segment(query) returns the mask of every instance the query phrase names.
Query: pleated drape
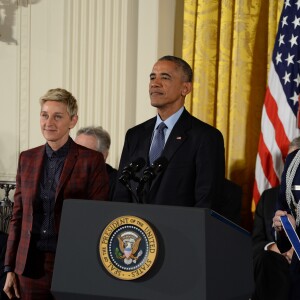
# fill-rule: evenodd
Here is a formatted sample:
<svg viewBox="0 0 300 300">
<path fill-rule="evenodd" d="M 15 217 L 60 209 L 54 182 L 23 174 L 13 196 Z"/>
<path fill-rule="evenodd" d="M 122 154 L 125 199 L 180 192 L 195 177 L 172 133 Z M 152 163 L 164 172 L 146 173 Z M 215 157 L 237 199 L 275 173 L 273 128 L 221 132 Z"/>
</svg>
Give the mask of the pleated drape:
<svg viewBox="0 0 300 300">
<path fill-rule="evenodd" d="M 283 0 L 184 0 L 184 9 L 183 52 L 181 56 L 192 65 L 194 72 L 194 88 L 186 103 L 187 109 L 195 116 L 219 129 L 224 137 L 226 156 L 226 177 L 243 187 L 242 220 L 242 226 L 250 230 L 252 225 L 252 215 L 251 208 L 256 156 L 257 152 L 262 109 L 267 84 L 268 72 Z"/>
</svg>

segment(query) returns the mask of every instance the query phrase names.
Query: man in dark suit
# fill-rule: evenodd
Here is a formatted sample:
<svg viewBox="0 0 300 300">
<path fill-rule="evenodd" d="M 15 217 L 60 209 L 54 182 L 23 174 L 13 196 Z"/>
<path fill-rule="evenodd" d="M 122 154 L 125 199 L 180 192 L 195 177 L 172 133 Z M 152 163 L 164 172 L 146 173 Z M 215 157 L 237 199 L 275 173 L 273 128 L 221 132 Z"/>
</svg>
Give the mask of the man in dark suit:
<svg viewBox="0 0 300 300">
<path fill-rule="evenodd" d="M 278 204 L 279 198 L 280 186 L 268 189 L 263 192 L 256 208 L 252 234 L 253 256 L 254 268 L 255 290 L 251 300 L 262 300 L 266 299 L 279 300 L 290 299 L 291 281 L 290 277 L 291 271 L 290 265 L 293 254 L 293 248 L 289 247 L 283 252 L 281 253 L 274 240 L 274 232 L 272 229 L 273 218 Z M 300 137 L 297 137 L 290 142 L 288 153 L 291 153 L 300 147 Z"/>
<path fill-rule="evenodd" d="M 272 221 L 276 208 L 276 204 L 278 200 L 279 191 L 279 187 L 280 186 L 268 189 L 263 192 L 256 208 L 254 220 L 252 236 L 253 254 L 254 269 L 255 289 L 252 300 L 276 299 L 280 300 L 289 299 L 290 279 L 289 277 L 290 269 L 289 259 L 292 255 L 293 250 L 291 248 L 288 252 L 281 254 L 274 240 L 272 232 Z"/>
<path fill-rule="evenodd" d="M 300 234 L 300 206 L 299 202 L 300 196 L 300 150 L 298 149 L 288 154 L 286 159 L 283 172 L 281 178 L 279 197 L 277 203 L 277 209 L 273 218 L 273 227 L 276 232 L 276 243 L 279 250 L 283 253 L 291 249 L 291 243 L 283 228 L 280 217 L 283 216 L 287 216 L 291 225 L 292 225 L 299 238 Z M 289 300 L 296 300 L 300 299 L 300 262 L 297 254 L 295 251 L 289 256 L 290 268 L 291 287 L 290 289 Z"/>
<path fill-rule="evenodd" d="M 151 105 L 157 108 L 157 116 L 128 130 L 126 136 L 119 167 L 120 177 L 124 168 L 139 158 L 146 161 L 146 167 L 151 165 L 150 157 L 158 136 L 160 135 L 160 124 L 164 123 L 166 127 L 162 130 L 164 149 L 157 157 L 167 158 L 162 164 L 162 170 L 158 167 L 153 169 L 157 174 L 155 178 L 150 178 L 146 183 L 142 192 L 136 193 L 136 188 L 142 185 L 132 180 L 124 184 L 117 182 L 114 201 L 142 201 L 146 203 L 170 205 L 208 207 L 222 213 L 223 197 L 223 186 L 225 169 L 224 154 L 224 144 L 222 134 L 215 128 L 190 115 L 184 107 L 185 97 L 191 92 L 193 72 L 189 64 L 180 58 L 172 56 L 164 56 L 155 63 L 150 75 L 149 92 Z M 135 174 L 139 179 L 144 174 L 145 168 L 143 168 Z"/>
<path fill-rule="evenodd" d="M 109 133 L 100 126 L 97 127 L 93 126 L 88 126 L 79 129 L 76 134 L 75 142 L 90 149 L 101 152 L 103 154 L 105 162 L 108 156 L 111 143 L 111 139 Z M 106 170 L 108 174 L 109 178 L 109 194 L 111 199 L 113 194 L 115 185 L 117 180 L 117 174 L 118 174 L 117 170 L 107 163 L 106 164 Z"/>
<path fill-rule="evenodd" d="M 24 300 L 35 299 L 53 299 L 50 290 L 63 201 L 71 198 L 82 199 L 107 200 L 108 196 L 108 178 L 105 167 L 104 159 L 102 154 L 76 144 L 69 136 L 70 129 L 74 128 L 78 120 L 77 111 L 77 102 L 71 93 L 63 89 L 51 89 L 40 100 L 41 107 L 40 120 L 41 131 L 47 142 L 46 144 L 20 153 L 16 182 L 16 188 L 14 199 L 13 215 L 10 222 L 5 261 L 5 269 L 7 276 L 4 290 L 9 297 L 20 297 Z"/>
</svg>

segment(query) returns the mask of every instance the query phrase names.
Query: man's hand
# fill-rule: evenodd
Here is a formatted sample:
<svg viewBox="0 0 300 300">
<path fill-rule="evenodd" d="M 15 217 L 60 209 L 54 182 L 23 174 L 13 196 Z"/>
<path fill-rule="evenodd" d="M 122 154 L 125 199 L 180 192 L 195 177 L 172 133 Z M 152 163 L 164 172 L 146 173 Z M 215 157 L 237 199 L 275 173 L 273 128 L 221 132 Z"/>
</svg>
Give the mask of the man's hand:
<svg viewBox="0 0 300 300">
<path fill-rule="evenodd" d="M 276 243 L 273 243 L 269 245 L 267 249 L 269 251 L 271 251 L 281 254 L 280 250 L 278 248 Z"/>
<path fill-rule="evenodd" d="M 15 297 L 18 298 L 20 298 L 18 283 L 16 274 L 13 272 L 8 272 L 7 275 L 5 284 L 3 290 L 7 295 L 9 299 L 11 299 Z"/>
<path fill-rule="evenodd" d="M 294 219 L 294 218 L 285 211 L 279 210 L 277 210 L 273 218 L 273 222 L 272 227 L 278 232 L 282 231 L 283 229 L 280 217 L 282 216 L 286 216 L 287 215 L 290 221 L 292 221 L 292 224 L 296 224 L 294 223 L 296 222 L 291 220 Z"/>
<path fill-rule="evenodd" d="M 290 265 L 294 251 L 294 250 L 291 246 L 290 250 L 286 251 L 288 252 L 282 253 L 282 254 L 287 260 L 289 263 Z"/>
</svg>

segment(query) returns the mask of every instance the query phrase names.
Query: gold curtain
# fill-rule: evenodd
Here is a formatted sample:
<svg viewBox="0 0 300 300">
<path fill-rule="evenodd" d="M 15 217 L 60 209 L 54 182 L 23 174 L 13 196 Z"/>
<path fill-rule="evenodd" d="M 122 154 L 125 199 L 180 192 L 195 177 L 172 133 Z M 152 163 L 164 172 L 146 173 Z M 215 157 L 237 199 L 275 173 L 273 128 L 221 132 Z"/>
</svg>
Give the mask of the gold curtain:
<svg viewBox="0 0 300 300">
<path fill-rule="evenodd" d="M 192 65 L 194 72 L 194 90 L 186 102 L 186 108 L 196 117 L 218 128 L 222 133 L 224 137 L 226 157 L 226 177 L 243 187 L 242 220 L 242 226 L 251 231 L 252 225 L 252 216 L 251 209 L 253 184 L 262 110 L 267 82 L 269 67 L 282 6 L 284 0 L 184 0 L 184 21 L 182 57 Z"/>
</svg>

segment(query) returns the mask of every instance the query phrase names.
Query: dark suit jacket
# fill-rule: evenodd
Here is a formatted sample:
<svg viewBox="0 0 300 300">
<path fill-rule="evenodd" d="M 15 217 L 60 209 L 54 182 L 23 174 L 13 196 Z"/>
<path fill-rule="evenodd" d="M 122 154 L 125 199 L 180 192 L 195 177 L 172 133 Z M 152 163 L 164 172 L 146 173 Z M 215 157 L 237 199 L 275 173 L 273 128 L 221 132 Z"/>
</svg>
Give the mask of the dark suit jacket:
<svg viewBox="0 0 300 300">
<path fill-rule="evenodd" d="M 27 260 L 34 214 L 33 207 L 34 202 L 37 196 L 45 151 L 45 145 L 25 151 L 20 154 L 16 179 L 16 189 L 14 199 L 13 215 L 9 227 L 9 234 L 5 259 L 5 265 L 12 266 L 17 274 L 22 274 Z M 103 155 L 99 152 L 88 149 L 77 144 L 71 139 L 69 152 L 66 158 L 57 189 L 55 199 L 55 227 L 58 234 L 62 207 L 64 199 L 87 199 L 104 200 L 108 199 L 108 191 L 109 187 L 107 174 Z"/>
<path fill-rule="evenodd" d="M 264 251 L 264 247 L 270 242 L 274 242 L 274 238 L 272 232 L 272 225 L 273 219 L 275 212 L 279 194 L 279 187 L 280 186 L 268 189 L 263 192 L 259 201 L 257 205 L 255 213 L 254 220 L 252 235 L 253 257 L 256 258 L 260 253 Z"/>
<path fill-rule="evenodd" d="M 274 240 L 272 227 L 273 217 L 280 204 L 281 190 L 280 186 L 264 191 L 258 203 L 255 214 L 252 238 L 254 265 L 254 274 L 256 282 L 256 294 L 266 295 L 259 298 L 253 297 L 253 299 L 287 299 L 296 300 L 300 299 L 300 265 L 297 256 L 293 255 L 291 264 L 288 264 L 285 258 L 277 253 L 270 251 L 264 251 L 265 245 Z M 284 233 L 278 235 L 277 245 L 282 253 L 290 249 L 291 245 L 286 237 Z M 280 244 L 281 240 L 286 240 L 287 242 L 283 248 Z"/>
<path fill-rule="evenodd" d="M 115 187 L 115 186 L 117 179 L 118 173 L 117 169 L 114 168 L 110 165 L 106 163 L 106 170 L 109 177 L 109 200 L 112 200 L 113 195 Z"/>
<path fill-rule="evenodd" d="M 237 224 L 241 224 L 241 218 L 242 196 L 243 194 L 242 187 L 230 180 L 225 178 L 224 185 L 224 198 L 225 202 L 224 203 L 223 216 L 224 216 L 233 222 Z"/>
<path fill-rule="evenodd" d="M 166 169 L 157 175 L 153 181 L 146 197 L 146 203 L 156 204 L 203 207 L 212 208 L 220 212 L 222 204 L 223 185 L 225 169 L 223 136 L 217 129 L 197 119 L 184 110 L 174 127 L 168 139 L 163 151 L 162 156 L 166 157 L 168 161 L 168 165 Z M 119 175 L 121 175 L 123 168 L 133 161 L 140 157 L 148 161 L 148 156 L 152 135 L 157 117 L 155 117 L 128 130 L 126 136 L 119 167 Z M 134 201 L 131 194 L 128 191 L 120 182 L 117 182 L 114 197 L 114 201 Z M 142 175 L 143 169 L 137 175 L 138 178 Z"/>
</svg>

